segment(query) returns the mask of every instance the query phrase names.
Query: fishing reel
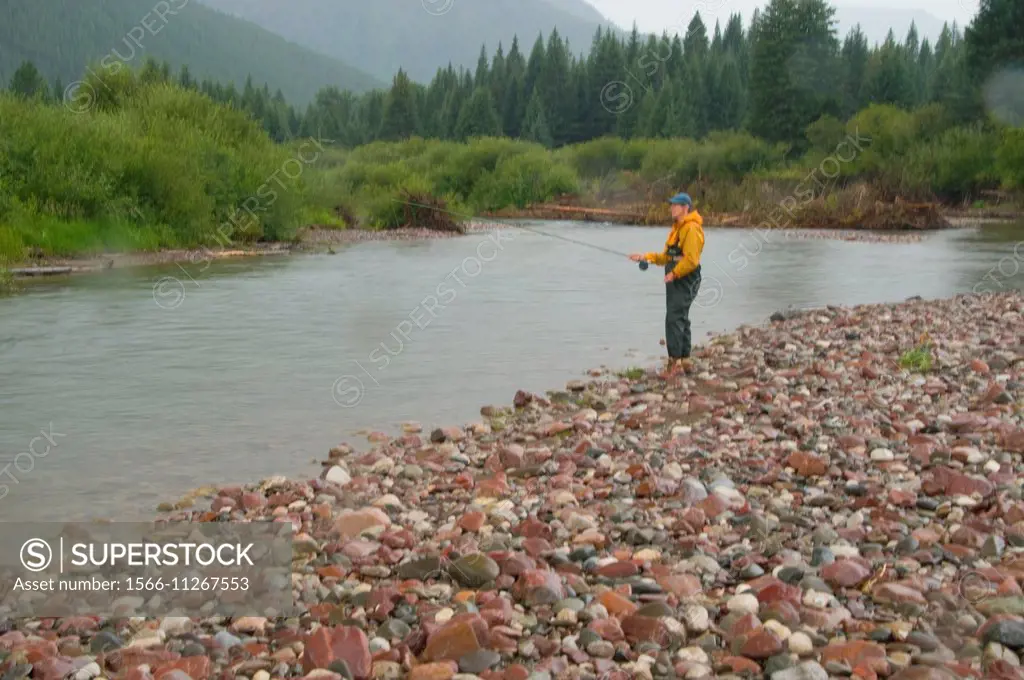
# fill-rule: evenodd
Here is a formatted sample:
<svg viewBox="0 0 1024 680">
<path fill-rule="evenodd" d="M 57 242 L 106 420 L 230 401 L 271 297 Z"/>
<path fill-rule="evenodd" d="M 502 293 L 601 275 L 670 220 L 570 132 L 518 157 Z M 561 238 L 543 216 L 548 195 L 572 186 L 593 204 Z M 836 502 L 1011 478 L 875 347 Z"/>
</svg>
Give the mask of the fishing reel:
<svg viewBox="0 0 1024 680">
<path fill-rule="evenodd" d="M 645 271 L 649 268 L 649 264 L 647 261 L 641 260 L 639 263 L 639 268 L 641 271 Z"/>
</svg>

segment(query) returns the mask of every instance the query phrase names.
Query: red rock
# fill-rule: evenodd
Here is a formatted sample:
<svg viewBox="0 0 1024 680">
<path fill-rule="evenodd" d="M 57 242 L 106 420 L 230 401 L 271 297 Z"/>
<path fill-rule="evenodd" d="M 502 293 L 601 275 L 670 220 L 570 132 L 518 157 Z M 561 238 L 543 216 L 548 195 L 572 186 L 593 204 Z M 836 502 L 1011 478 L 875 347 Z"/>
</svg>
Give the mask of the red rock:
<svg viewBox="0 0 1024 680">
<path fill-rule="evenodd" d="M 728 501 L 718 494 L 710 494 L 708 497 L 698 503 L 696 507 L 702 510 L 707 517 L 713 519 L 724 512 L 729 509 Z"/>
<path fill-rule="evenodd" d="M 476 532 L 480 530 L 486 520 L 486 516 L 483 512 L 477 511 L 469 511 L 460 519 L 459 524 L 465 531 Z"/>
<path fill-rule="evenodd" d="M 553 550 L 553 546 L 546 540 L 542 538 L 528 538 L 523 541 L 522 548 L 532 557 L 537 557 Z"/>
<path fill-rule="evenodd" d="M 175 661 L 182 657 L 178 653 L 160 649 L 145 649 L 128 647 L 120 649 L 107 656 L 107 665 L 116 672 L 145 664 L 152 668 L 164 664 Z M 30 656 L 29 663 L 35 663 Z"/>
<path fill-rule="evenodd" d="M 185 673 L 194 680 L 206 680 L 209 678 L 211 669 L 211 662 L 209 658 L 205 656 L 191 656 L 182 658 L 170 664 L 159 667 L 155 672 L 155 677 L 159 680 L 165 674 L 175 670 L 181 671 Z"/>
<path fill-rule="evenodd" d="M 597 573 L 602 576 L 609 578 L 625 578 L 639 574 L 639 568 L 634 563 L 626 561 L 619 561 L 602 566 L 597 569 Z"/>
<path fill-rule="evenodd" d="M 781 652 L 783 648 L 783 642 L 775 633 L 768 629 L 761 628 L 748 635 L 743 641 L 739 652 L 744 656 L 752 659 L 763 660 L 775 655 Z"/>
<path fill-rule="evenodd" d="M 513 534 L 528 538 L 543 538 L 549 541 L 553 536 L 551 528 L 547 523 L 542 522 L 532 515 L 522 522 L 514 529 Z"/>
<path fill-rule="evenodd" d="M 456 662 L 452 661 L 441 661 L 443 662 L 427 663 L 413 667 L 407 677 L 407 680 L 450 680 L 458 671 L 458 666 Z"/>
<path fill-rule="evenodd" d="M 872 596 L 876 601 L 886 603 L 905 603 L 910 602 L 925 605 L 927 601 L 920 591 L 905 585 L 894 583 L 886 583 L 875 586 L 872 592 Z"/>
<path fill-rule="evenodd" d="M 702 592 L 702 585 L 699 579 L 695 576 L 691 574 L 672 574 L 656 579 L 658 584 L 667 591 L 681 598 L 691 597 Z"/>
<path fill-rule="evenodd" d="M 801 602 L 803 593 L 801 589 L 797 586 L 789 585 L 777 579 L 772 579 L 774 580 L 756 591 L 756 596 L 759 602 L 763 604 L 770 604 L 778 602 L 789 602 L 795 605 L 799 606 Z"/>
<path fill-rule="evenodd" d="M 1024 428 L 1018 428 L 1011 431 L 1001 433 L 999 437 L 1000 445 L 1009 452 L 1018 453 L 1024 453 Z"/>
<path fill-rule="evenodd" d="M 340 513 L 334 523 L 334 530 L 343 538 L 355 538 L 368 529 L 379 526 L 387 527 L 391 525 L 391 520 L 381 509 L 371 507 L 360 510 L 346 510 Z"/>
<path fill-rule="evenodd" d="M 9 650 L 23 643 L 26 639 L 23 633 L 19 631 L 11 631 L 0 636 L 0 649 L 5 650 Z M 54 653 L 56 653 L 56 649 L 54 649 Z"/>
<path fill-rule="evenodd" d="M 622 630 L 627 640 L 634 643 L 643 642 L 654 642 L 662 646 L 667 646 L 669 639 L 668 631 L 659 619 L 645 616 L 629 615 L 622 619 Z"/>
<path fill-rule="evenodd" d="M 846 559 L 841 559 L 823 567 L 821 574 L 823 579 L 831 584 L 846 588 L 853 588 L 865 582 L 871 575 L 871 569 L 858 562 Z"/>
<path fill-rule="evenodd" d="M 33 678 L 38 678 L 41 680 L 62 680 L 77 669 L 71 659 L 59 656 L 52 656 L 41 659 L 33 664 Z"/>
<path fill-rule="evenodd" d="M 801 622 L 800 612 L 796 604 L 786 601 L 780 601 L 765 606 L 759 612 L 761 618 L 765 621 L 776 620 L 790 628 L 796 628 Z"/>
<path fill-rule="evenodd" d="M 603 619 L 597 619 L 591 622 L 588 627 L 607 641 L 612 642 L 617 642 L 625 639 L 625 634 L 617 618 L 605 618 Z"/>
<path fill-rule="evenodd" d="M 247 492 L 242 495 L 241 503 L 244 509 L 249 510 L 263 507 L 267 505 L 267 498 L 260 493 L 254 492 Z"/>
<path fill-rule="evenodd" d="M 849 452 L 854 449 L 866 447 L 866 442 L 864 438 L 856 435 L 842 435 L 837 440 L 839 447 L 845 451 Z"/>
<path fill-rule="evenodd" d="M 820 662 L 823 666 L 832 661 L 837 661 L 853 667 L 863 665 L 875 671 L 887 674 L 888 670 L 885 648 L 876 643 L 860 640 L 843 643 L 833 643 L 823 649 Z"/>
<path fill-rule="evenodd" d="M 510 493 L 511 489 L 507 482 L 507 478 L 504 472 L 496 472 L 493 477 L 479 481 L 476 487 L 476 492 L 477 496 L 496 498 L 502 497 Z"/>
<path fill-rule="evenodd" d="M 610 615 L 614 616 L 625 615 L 631 615 L 637 611 L 638 606 L 620 594 L 610 590 L 604 592 L 598 597 L 598 601 L 606 608 Z"/>
<path fill-rule="evenodd" d="M 729 640 L 737 640 L 755 631 L 762 626 L 761 622 L 755 614 L 746 614 L 733 621 L 731 627 L 727 630 Z"/>
<path fill-rule="evenodd" d="M 124 680 L 155 680 L 153 676 L 145 666 L 136 666 L 121 674 Z"/>
<path fill-rule="evenodd" d="M 564 589 L 558 573 L 548 570 L 533 569 L 522 572 L 515 584 L 515 593 L 518 598 L 532 605 L 552 603 L 564 597 Z"/>
<path fill-rule="evenodd" d="M 326 668 L 337 659 L 345 661 L 356 680 L 364 680 L 369 677 L 372 665 L 372 659 L 367 638 L 364 632 L 358 628 L 350 626 L 324 627 L 313 632 L 307 639 L 303 653 L 302 662 L 303 671 L 307 674 L 315 668 Z"/>
<path fill-rule="evenodd" d="M 761 669 L 759 665 L 750 659 L 739 656 L 728 656 L 721 659 L 721 663 L 731 668 L 734 673 L 738 674 L 742 674 L 746 673 L 751 674 L 756 677 L 761 675 Z"/>
<path fill-rule="evenodd" d="M 828 468 L 826 461 L 822 458 L 805 451 L 794 451 L 786 460 L 785 465 L 794 469 L 799 476 L 806 477 L 823 476 L 827 474 Z"/>
<path fill-rule="evenodd" d="M 898 507 L 914 507 L 916 503 L 917 497 L 916 493 L 910 491 L 898 489 L 892 489 L 889 493 L 889 502 Z"/>
<path fill-rule="evenodd" d="M 50 640 L 30 640 L 16 650 L 24 654 L 28 663 L 35 664 L 38 660 L 55 656 L 58 654 L 58 649 L 55 643 Z"/>
<path fill-rule="evenodd" d="M 983 375 L 987 375 L 990 371 L 989 366 L 983 361 L 978 359 L 974 359 L 970 361 L 970 366 L 973 371 Z"/>
<path fill-rule="evenodd" d="M 530 672 L 524 665 L 516 663 L 510 666 L 505 671 L 502 680 L 525 680 L 530 676 Z"/>
<path fill-rule="evenodd" d="M 477 650 L 481 648 L 474 626 L 468 621 L 457 621 L 453 621 L 430 636 L 422 656 L 427 662 L 449 660 L 456 661 L 464 655 Z"/>
</svg>

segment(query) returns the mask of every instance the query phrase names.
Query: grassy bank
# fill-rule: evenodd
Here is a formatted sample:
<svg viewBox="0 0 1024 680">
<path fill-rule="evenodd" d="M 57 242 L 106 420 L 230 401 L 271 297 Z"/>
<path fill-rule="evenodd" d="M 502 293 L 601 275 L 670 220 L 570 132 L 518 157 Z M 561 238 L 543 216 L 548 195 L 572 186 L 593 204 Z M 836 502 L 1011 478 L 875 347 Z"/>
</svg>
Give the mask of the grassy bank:
<svg viewBox="0 0 1024 680">
<path fill-rule="evenodd" d="M 84 112 L 0 94 L 0 235 L 0 257 L 12 263 L 43 255 L 56 257 L 122 251 L 146 251 L 203 246 L 223 247 L 263 240 L 284 240 L 304 221 L 305 177 L 292 149 L 277 145 L 245 114 L 217 104 L 203 95 L 164 84 L 147 83 L 126 72 L 91 85 L 97 97 Z"/>
<path fill-rule="evenodd" d="M 933 105 L 913 112 L 873 105 L 845 122 L 825 117 L 807 128 L 809 151 L 796 157 L 787 145 L 772 144 L 740 132 L 716 132 L 701 140 L 605 138 L 552 150 L 538 144 L 504 138 L 476 138 L 465 142 L 413 139 L 342 149 L 311 139 L 276 145 L 250 116 L 196 92 L 125 71 L 87 83 L 94 99 L 65 106 L 0 94 L 0 265 L 119 252 L 146 252 L 200 248 L 239 249 L 251 244 L 290 241 L 303 225 L 391 230 L 439 213 L 410 208 L 420 201 L 458 215 L 527 214 L 553 204 L 609 209 L 639 215 L 635 222 L 665 223 L 664 197 L 684 187 L 714 224 L 884 228 L 941 226 L 940 208 L 975 206 L 994 190 L 1018 205 L 1024 184 L 1024 131 L 992 125 L 966 128 L 949 126 L 941 107 Z"/>
</svg>

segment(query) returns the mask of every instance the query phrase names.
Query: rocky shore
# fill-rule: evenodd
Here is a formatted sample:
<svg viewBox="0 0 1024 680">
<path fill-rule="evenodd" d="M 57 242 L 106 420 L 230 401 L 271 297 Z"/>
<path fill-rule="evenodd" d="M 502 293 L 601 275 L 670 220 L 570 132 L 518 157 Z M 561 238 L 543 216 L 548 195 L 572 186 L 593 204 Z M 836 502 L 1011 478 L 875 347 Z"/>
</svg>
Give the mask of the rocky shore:
<svg viewBox="0 0 1024 680">
<path fill-rule="evenodd" d="M 304 615 L 294 618 L 107 620 L 91 618 L 3 621 L 0 642 L 3 679 L 88 680 L 100 676 L 140 680 L 231 678 L 543 680 L 566 678 L 771 678 L 775 680 L 1024 678 L 1019 655 L 1024 647 L 1024 504 L 1020 482 L 1024 444 L 1024 295 L 1007 294 L 816 310 L 718 337 L 698 350 L 695 374 L 672 377 L 600 374 L 543 396 L 517 392 L 510 407 L 484 407 L 476 424 L 430 430 L 409 422 L 402 437 L 373 434 L 374 449 L 361 453 L 344 444 L 330 451 L 319 480 L 270 479 L 254 486 L 213 489 L 201 507 L 184 503 L 164 516 L 193 521 L 291 521 L 296 530 L 293 590 Z M 924 345 L 932 360 L 917 372 L 900 367 L 906 351 Z"/>
</svg>

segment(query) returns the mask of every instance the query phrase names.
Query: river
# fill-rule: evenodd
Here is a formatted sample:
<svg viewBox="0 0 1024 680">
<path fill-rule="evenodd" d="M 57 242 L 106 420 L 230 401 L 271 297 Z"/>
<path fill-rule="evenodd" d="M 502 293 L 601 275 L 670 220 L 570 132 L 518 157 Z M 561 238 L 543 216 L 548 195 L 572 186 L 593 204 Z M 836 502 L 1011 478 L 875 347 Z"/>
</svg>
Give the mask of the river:
<svg viewBox="0 0 1024 680">
<path fill-rule="evenodd" d="M 274 474 L 313 475 L 331 445 L 361 442 L 364 427 L 396 433 L 403 421 L 416 420 L 427 428 L 477 421 L 482 404 L 509 405 L 515 391 L 556 389 L 594 367 L 646 366 L 662 356 L 664 291 L 658 267 L 642 272 L 622 257 L 517 229 L 451 239 L 357 244 L 330 254 L 122 270 L 33 284 L 24 294 L 0 300 L 0 516 L 5 520 L 140 519 L 151 515 L 156 505 L 201 485 L 251 482 Z M 933 299 L 986 286 L 1024 287 L 1013 250 L 1019 227 L 933 232 L 923 242 L 904 244 L 795 240 L 751 230 L 707 229 L 703 292 L 692 312 L 695 342 L 743 323 L 760 323 L 784 307 L 900 301 L 914 294 Z M 534 227 L 621 252 L 660 250 L 666 230 L 631 227 L 534 223 Z"/>
</svg>

